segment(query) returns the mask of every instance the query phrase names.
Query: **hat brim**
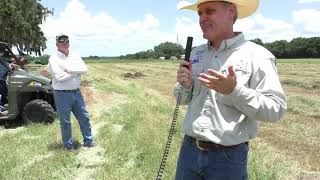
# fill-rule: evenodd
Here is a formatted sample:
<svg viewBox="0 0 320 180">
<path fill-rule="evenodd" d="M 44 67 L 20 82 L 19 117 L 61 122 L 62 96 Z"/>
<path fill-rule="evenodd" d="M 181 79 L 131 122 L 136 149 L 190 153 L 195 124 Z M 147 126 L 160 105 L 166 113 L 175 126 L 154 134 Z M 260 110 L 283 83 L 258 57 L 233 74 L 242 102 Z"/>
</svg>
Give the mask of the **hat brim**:
<svg viewBox="0 0 320 180">
<path fill-rule="evenodd" d="M 218 1 L 223 1 L 235 4 L 237 6 L 238 18 L 239 19 L 247 17 L 253 14 L 257 9 L 259 5 L 259 0 L 252 0 L 248 1 L 238 0 L 199 0 L 199 1 L 193 4 L 185 6 L 179 9 L 187 9 L 195 11 L 198 11 L 198 6 L 203 3 L 207 2 Z"/>
</svg>

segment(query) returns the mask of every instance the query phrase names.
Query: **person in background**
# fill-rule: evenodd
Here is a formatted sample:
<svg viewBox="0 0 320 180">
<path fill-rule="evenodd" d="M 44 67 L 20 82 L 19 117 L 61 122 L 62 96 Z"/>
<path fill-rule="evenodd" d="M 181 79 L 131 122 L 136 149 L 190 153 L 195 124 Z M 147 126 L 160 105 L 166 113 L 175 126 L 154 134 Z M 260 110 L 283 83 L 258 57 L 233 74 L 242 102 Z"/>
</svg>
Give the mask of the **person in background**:
<svg viewBox="0 0 320 180">
<path fill-rule="evenodd" d="M 12 65 L 7 62 L 6 62 L 4 58 L 0 57 L 0 116 L 6 115 L 7 113 L 7 112 L 4 107 L 4 105 L 8 102 L 7 97 L 8 93 L 7 78 L 8 74 L 9 74 L 13 67 Z"/>
<path fill-rule="evenodd" d="M 276 58 L 265 48 L 252 42 L 245 40 L 243 32 L 233 32 L 233 25 L 237 19 L 249 16 L 255 12 L 259 4 L 259 0 L 198 0 L 197 2 L 182 8 L 196 11 L 199 16 L 199 23 L 203 33 L 203 37 L 208 40 L 206 44 L 196 47 L 191 53 L 190 62 L 182 61 L 177 72 L 177 83 L 175 87 L 175 96 L 180 91 L 182 95 L 181 104 L 189 104 L 183 126 L 185 134 L 177 164 L 176 180 L 239 180 L 248 179 L 247 165 L 249 146 L 249 141 L 256 136 L 259 122 L 277 122 L 282 118 L 287 108 L 284 91 L 281 85 L 275 64 Z"/>
<path fill-rule="evenodd" d="M 5 108 L 5 104 L 8 103 L 8 98 L 7 100 L 8 93 L 7 76 L 9 75 L 10 71 L 15 70 L 13 69 L 17 67 L 17 65 L 13 63 L 13 59 L 15 58 L 11 58 L 12 63 L 8 63 L 4 57 L 0 57 L 0 115 L 5 115 L 8 113 Z"/>
<path fill-rule="evenodd" d="M 84 62 L 80 56 L 76 53 L 70 50 L 69 37 L 64 34 L 56 36 L 56 42 L 57 52 L 49 57 L 48 69 L 52 77 L 52 86 L 54 90 L 54 99 L 57 110 L 60 118 L 60 122 L 63 145 L 66 150 L 71 150 L 75 148 L 72 141 L 72 133 L 70 117 L 71 111 L 78 121 L 82 133 L 83 139 L 84 147 L 94 147 L 93 136 L 89 116 L 83 97 L 80 90 L 81 76 L 87 72 L 87 68 Z"/>
<path fill-rule="evenodd" d="M 11 64 L 12 69 L 18 68 L 19 66 L 19 65 L 15 58 L 12 57 L 10 60 L 11 60 L 10 66 Z M 26 65 L 27 63 L 28 65 L 28 60 L 26 58 L 22 57 L 21 57 L 20 61 L 19 61 L 22 66 Z"/>
</svg>

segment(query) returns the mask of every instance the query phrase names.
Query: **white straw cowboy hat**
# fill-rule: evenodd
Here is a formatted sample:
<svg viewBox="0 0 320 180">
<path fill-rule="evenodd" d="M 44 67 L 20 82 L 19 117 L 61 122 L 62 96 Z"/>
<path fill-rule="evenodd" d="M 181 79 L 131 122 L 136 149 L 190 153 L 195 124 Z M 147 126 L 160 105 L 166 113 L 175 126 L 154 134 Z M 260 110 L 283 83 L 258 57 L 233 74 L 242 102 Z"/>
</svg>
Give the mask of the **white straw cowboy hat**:
<svg viewBox="0 0 320 180">
<path fill-rule="evenodd" d="M 185 6 L 179 9 L 187 9 L 195 11 L 198 11 L 198 6 L 203 3 L 213 1 L 223 1 L 235 4 L 237 6 L 238 18 L 240 19 L 249 16 L 255 12 L 258 7 L 259 3 L 259 0 L 197 0 L 197 2 L 193 4 Z"/>
</svg>

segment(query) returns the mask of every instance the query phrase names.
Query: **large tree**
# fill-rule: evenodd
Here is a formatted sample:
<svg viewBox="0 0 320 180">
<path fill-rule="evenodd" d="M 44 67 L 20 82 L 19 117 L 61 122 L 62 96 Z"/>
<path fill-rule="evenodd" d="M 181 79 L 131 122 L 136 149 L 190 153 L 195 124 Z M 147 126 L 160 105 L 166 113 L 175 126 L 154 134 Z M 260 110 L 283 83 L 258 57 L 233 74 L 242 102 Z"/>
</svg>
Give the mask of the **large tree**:
<svg viewBox="0 0 320 180">
<path fill-rule="evenodd" d="M 42 0 L 0 0 L 0 41 L 6 42 L 23 50 L 29 53 L 33 52 L 40 55 L 42 51 L 46 48 L 46 39 L 44 35 L 39 26 L 44 21 L 46 17 L 53 13 L 53 10 L 43 6 L 40 2 Z"/>
<path fill-rule="evenodd" d="M 171 42 L 164 42 L 166 43 L 162 43 L 157 46 L 154 47 L 154 51 L 157 55 L 159 58 L 159 56 L 163 56 L 167 59 L 169 59 L 171 56 L 175 56 L 179 58 L 180 56 L 184 54 L 184 49 L 182 45 L 173 43 Z"/>
<path fill-rule="evenodd" d="M 287 58 L 289 56 L 288 49 L 288 42 L 285 40 L 278 40 L 280 41 L 275 41 L 271 43 L 266 43 L 265 46 L 268 50 L 272 52 L 277 58 Z"/>
</svg>

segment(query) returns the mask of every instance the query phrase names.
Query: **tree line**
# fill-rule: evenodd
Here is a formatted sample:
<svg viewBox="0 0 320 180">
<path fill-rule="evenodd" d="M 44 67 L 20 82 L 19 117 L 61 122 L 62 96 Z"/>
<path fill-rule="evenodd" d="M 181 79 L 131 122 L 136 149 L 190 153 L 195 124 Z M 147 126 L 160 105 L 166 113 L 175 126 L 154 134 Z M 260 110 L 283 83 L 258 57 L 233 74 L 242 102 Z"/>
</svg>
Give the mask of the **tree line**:
<svg viewBox="0 0 320 180">
<path fill-rule="evenodd" d="M 298 37 L 300 38 L 295 38 L 289 42 L 285 40 L 280 40 L 269 43 L 263 43 L 261 39 L 257 38 L 250 41 L 254 42 L 264 47 L 270 51 L 278 58 L 284 58 L 288 59 L 293 58 L 320 58 L 320 37 L 316 37 L 306 38 Z M 145 51 L 138 52 L 133 54 L 122 55 L 118 58 L 123 59 L 158 59 L 163 56 L 165 59 L 169 59 L 174 56 L 178 58 L 183 55 L 185 50 L 182 45 L 170 42 L 166 42 L 160 44 L 152 49 Z"/>
<path fill-rule="evenodd" d="M 132 54 L 122 55 L 118 58 L 123 59 L 158 59 L 161 57 L 163 57 L 165 59 L 169 59 L 172 57 L 180 58 L 180 56 L 184 54 L 184 49 L 182 45 L 170 42 L 164 42 L 154 47 L 154 49 L 150 49 L 146 51 L 142 51 L 137 53 Z"/>
<path fill-rule="evenodd" d="M 263 43 L 260 38 L 259 40 L 258 38 L 250 41 L 252 41 L 263 46 L 273 53 L 277 58 L 288 58 L 286 59 L 294 58 L 320 58 L 320 37 L 316 37 L 306 38 L 298 37 L 300 38 L 295 38 L 289 42 L 285 40 L 281 40 L 275 41 L 271 43 Z"/>
</svg>

